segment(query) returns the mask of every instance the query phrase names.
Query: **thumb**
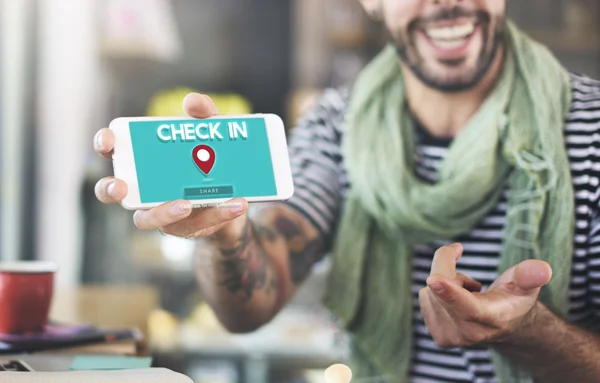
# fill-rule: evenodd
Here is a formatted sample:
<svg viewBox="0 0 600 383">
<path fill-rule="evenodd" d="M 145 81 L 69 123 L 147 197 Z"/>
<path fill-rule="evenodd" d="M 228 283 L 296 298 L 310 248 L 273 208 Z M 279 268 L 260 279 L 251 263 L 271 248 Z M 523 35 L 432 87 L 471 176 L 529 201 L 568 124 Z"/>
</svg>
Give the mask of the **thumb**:
<svg viewBox="0 0 600 383">
<path fill-rule="evenodd" d="M 196 93 L 190 93 L 184 98 L 183 103 L 183 108 L 186 114 L 194 118 L 208 118 L 218 114 L 217 109 L 212 99 L 208 95 Z"/>
<path fill-rule="evenodd" d="M 547 284 L 551 280 L 552 274 L 552 270 L 549 264 L 543 261 L 535 260 L 528 260 L 521 263 L 514 268 L 514 272 L 512 280 L 518 289 L 522 290 L 523 294 L 528 294 L 532 290 L 536 290 Z"/>
</svg>

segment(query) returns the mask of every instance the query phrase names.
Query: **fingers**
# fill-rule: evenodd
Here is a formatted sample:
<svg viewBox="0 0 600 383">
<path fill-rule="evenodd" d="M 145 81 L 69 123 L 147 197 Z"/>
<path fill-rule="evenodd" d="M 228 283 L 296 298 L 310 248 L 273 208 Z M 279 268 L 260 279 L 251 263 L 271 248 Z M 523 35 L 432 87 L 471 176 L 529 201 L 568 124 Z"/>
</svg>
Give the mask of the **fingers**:
<svg viewBox="0 0 600 383">
<path fill-rule="evenodd" d="M 97 132 L 94 138 L 94 148 L 96 152 L 105 158 L 110 160 L 113 152 L 115 141 L 113 132 L 109 129 L 105 128 Z"/>
<path fill-rule="evenodd" d="M 456 279 L 462 287 L 466 289 L 471 292 L 480 292 L 482 288 L 482 284 L 479 282 L 463 274 L 459 273 L 456 275 Z"/>
<path fill-rule="evenodd" d="M 552 270 L 549 264 L 543 261 L 535 260 L 526 260 L 519 264 L 510 268 L 501 275 L 489 288 L 490 291 L 495 290 L 505 294 L 526 296 L 539 293 L 539 289 L 550 281 L 552 274 Z"/>
<path fill-rule="evenodd" d="M 464 288 L 454 280 L 438 275 L 432 275 L 427 280 L 427 284 L 433 295 L 437 297 L 447 310 L 454 313 L 458 316 L 467 320 L 477 320 L 481 315 L 481 307 L 478 298 L 473 294 Z"/>
<path fill-rule="evenodd" d="M 175 202 L 166 203 L 149 210 L 139 210 L 134 213 L 134 222 L 137 227 L 142 230 L 155 230 L 161 227 L 170 225 L 187 217 L 192 213 L 192 204 L 188 201 L 173 201 Z"/>
<path fill-rule="evenodd" d="M 440 275 L 453 280 L 456 276 L 456 263 L 462 254 L 463 249 L 461 244 L 452 244 L 454 245 L 444 246 L 437 250 L 432 261 L 431 275 Z"/>
<path fill-rule="evenodd" d="M 528 260 L 521 263 L 514 268 L 514 274 L 513 279 L 515 283 L 520 289 L 525 291 L 534 290 L 540 288 L 548 283 L 552 276 L 552 270 L 549 264 L 545 262 L 537 260 Z"/>
<path fill-rule="evenodd" d="M 112 204 L 119 203 L 126 197 L 127 193 L 127 186 L 124 182 L 113 177 L 106 177 L 97 182 L 95 186 L 95 195 L 99 201 L 105 204 Z"/>
<path fill-rule="evenodd" d="M 183 200 L 166 203 L 152 209 L 136 211 L 134 215 L 134 222 L 137 227 L 142 230 L 155 230 L 161 227 L 165 233 L 183 237 L 188 237 L 205 230 L 230 221 L 240 216 L 246 212 L 248 206 L 246 201 L 241 199 L 236 199 L 222 206 L 208 209 L 201 209 L 193 210 L 191 203 Z"/>
<path fill-rule="evenodd" d="M 214 230 L 209 229 L 216 228 L 241 216 L 247 212 L 248 204 L 244 199 L 234 199 L 221 206 L 207 209 L 200 209 L 196 210 L 186 219 L 172 224 L 163 228 L 165 233 L 187 237 L 194 236 L 204 236 L 213 234 Z M 227 232 L 223 234 L 227 237 Z"/>
<path fill-rule="evenodd" d="M 214 116 L 218 113 L 217 109 L 214 103 L 211 98 L 206 95 L 195 93 L 190 93 L 184 98 L 183 103 L 183 108 L 186 114 L 187 114 L 191 117 L 198 118 L 206 118 Z"/>
</svg>

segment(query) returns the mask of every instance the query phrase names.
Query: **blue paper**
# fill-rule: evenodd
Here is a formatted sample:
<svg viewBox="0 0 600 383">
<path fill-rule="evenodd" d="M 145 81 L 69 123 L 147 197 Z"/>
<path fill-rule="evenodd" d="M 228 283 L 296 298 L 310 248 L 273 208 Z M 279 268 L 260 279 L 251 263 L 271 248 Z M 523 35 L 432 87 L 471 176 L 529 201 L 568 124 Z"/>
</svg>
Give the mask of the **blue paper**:
<svg viewBox="0 0 600 383">
<path fill-rule="evenodd" d="M 152 357 L 138 357 L 116 356 L 76 356 L 74 359 L 70 367 L 71 370 L 113 370 L 136 369 L 147 368 L 151 367 L 152 361 Z"/>
</svg>

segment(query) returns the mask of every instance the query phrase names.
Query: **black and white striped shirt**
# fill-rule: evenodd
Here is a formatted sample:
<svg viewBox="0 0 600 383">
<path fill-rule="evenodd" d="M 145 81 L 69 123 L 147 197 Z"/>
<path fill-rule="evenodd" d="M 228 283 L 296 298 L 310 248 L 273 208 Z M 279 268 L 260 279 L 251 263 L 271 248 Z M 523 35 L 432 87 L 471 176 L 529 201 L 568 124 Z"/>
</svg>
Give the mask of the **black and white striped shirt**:
<svg viewBox="0 0 600 383">
<path fill-rule="evenodd" d="M 576 202 L 576 228 L 574 258 L 572 273 L 570 318 L 574 323 L 593 329 L 600 328 L 600 211 L 599 207 L 600 187 L 600 82 L 572 74 L 573 105 L 565 126 L 566 145 L 571 166 Z M 326 240 L 331 241 L 342 205 L 349 186 L 340 145 L 340 141 L 345 129 L 345 112 L 349 95 L 348 89 L 326 90 L 313 110 L 301 119 L 290 135 L 290 155 L 296 191 L 289 204 L 308 218 L 319 229 Z M 485 348 L 453 349 L 441 349 L 433 341 L 420 314 L 417 292 L 426 284 L 435 250 L 446 243 L 438 242 L 416 248 L 413 263 L 412 287 L 415 307 L 414 328 L 416 341 L 411 372 L 413 382 L 423 383 L 432 382 L 495 382 L 495 376 L 489 353 Z M 478 226 L 462 238 L 456 239 L 464 244 L 464 254 L 457 264 L 458 271 L 478 280 L 487 288 L 497 277 L 497 270 L 502 242 L 502 229 L 506 222 L 507 202 L 506 195 Z M 435 139 L 422 130 L 419 135 L 417 173 L 425 180 L 435 182 L 438 166 L 447 153 L 450 141 Z"/>
</svg>

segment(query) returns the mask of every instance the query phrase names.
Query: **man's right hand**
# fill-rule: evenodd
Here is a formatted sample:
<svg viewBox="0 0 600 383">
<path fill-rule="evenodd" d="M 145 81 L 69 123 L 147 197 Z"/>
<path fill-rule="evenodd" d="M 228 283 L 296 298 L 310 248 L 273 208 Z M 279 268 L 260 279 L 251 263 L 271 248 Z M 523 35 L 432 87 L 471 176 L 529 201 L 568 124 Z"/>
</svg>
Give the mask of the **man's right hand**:
<svg viewBox="0 0 600 383">
<path fill-rule="evenodd" d="M 296 291 L 297 287 L 309 275 L 311 265 L 325 254 L 324 241 L 316 227 L 303 215 L 282 203 L 269 204 L 249 220 L 247 202 L 242 199 L 234 199 L 220 207 L 205 209 L 193 209 L 189 201 L 182 200 L 169 202 L 151 209 L 135 211 L 134 223 L 141 230 L 160 230 L 167 234 L 185 238 L 206 238 L 210 241 L 197 241 L 196 275 L 203 298 L 213 309 L 220 322 L 231 332 L 253 331 L 271 320 Z M 121 203 L 127 193 L 127 186 L 124 182 L 108 176 L 97 183 L 95 190 L 98 199 L 105 204 Z M 208 96 L 190 93 L 183 101 L 184 111 L 193 118 L 208 118 L 217 114 L 216 106 Z M 102 129 L 97 134 L 94 142 L 95 150 L 106 159 L 112 159 L 115 137 L 109 129 Z"/>
<path fill-rule="evenodd" d="M 140 230 L 153 230 L 160 229 L 163 233 L 185 238 L 196 238 L 212 236 L 220 246 L 228 247 L 233 246 L 242 235 L 247 218 L 248 203 L 242 199 L 234 199 L 221 206 L 204 209 L 193 209 L 191 202 L 184 200 L 172 201 L 148 210 L 137 210 L 134 215 L 134 223 Z M 111 177 L 106 177 L 97 182 L 95 189 L 96 196 L 102 203 L 109 204 L 120 203 L 127 194 L 127 185 L 121 180 Z M 217 108 L 211 99 L 205 95 L 193 93 L 186 96 L 183 102 L 184 111 L 192 118 L 208 118 L 217 114 Z M 98 131 L 94 139 L 94 145 L 95 151 L 105 158 L 111 160 L 114 148 L 115 138 L 111 130 L 105 128 Z"/>
</svg>

